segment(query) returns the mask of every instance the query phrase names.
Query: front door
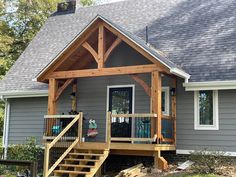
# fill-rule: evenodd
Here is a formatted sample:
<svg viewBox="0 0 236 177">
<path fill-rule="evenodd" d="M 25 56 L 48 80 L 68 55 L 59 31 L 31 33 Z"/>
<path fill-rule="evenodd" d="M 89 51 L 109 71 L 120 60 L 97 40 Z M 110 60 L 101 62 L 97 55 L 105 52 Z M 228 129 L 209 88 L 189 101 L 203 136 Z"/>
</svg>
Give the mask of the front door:
<svg viewBox="0 0 236 177">
<path fill-rule="evenodd" d="M 111 114 L 130 114 L 132 113 L 132 109 L 133 91 L 133 87 L 111 87 L 113 88 L 109 88 L 109 111 L 113 113 Z M 111 123 L 112 123 L 111 128 L 111 136 L 114 137 L 131 137 L 132 131 L 132 122 L 131 118 L 126 118 L 121 117 L 117 118 L 112 118 Z"/>
</svg>

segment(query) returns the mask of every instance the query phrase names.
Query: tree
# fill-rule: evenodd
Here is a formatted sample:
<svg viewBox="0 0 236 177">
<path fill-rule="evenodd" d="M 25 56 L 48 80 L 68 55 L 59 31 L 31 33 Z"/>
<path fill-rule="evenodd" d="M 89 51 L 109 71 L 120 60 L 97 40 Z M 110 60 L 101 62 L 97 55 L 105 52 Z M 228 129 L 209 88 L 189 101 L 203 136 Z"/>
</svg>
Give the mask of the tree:
<svg viewBox="0 0 236 177">
<path fill-rule="evenodd" d="M 94 4 L 94 1 L 92 0 L 80 0 L 81 4 L 84 6 L 89 6 Z"/>
<path fill-rule="evenodd" d="M 42 26 L 51 13 L 56 10 L 57 3 L 63 0 L 13 0 L 15 1 L 9 0 L 0 0 L 0 79 L 2 79 L 5 74 L 18 58 Z M 82 5 L 88 6 L 93 4 L 93 0 L 81 0 Z M 3 103 L 0 103 L 0 126 L 3 119 L 3 114 L 1 114 L 3 111 Z M 9 8 L 9 4 L 11 5 Z"/>
</svg>

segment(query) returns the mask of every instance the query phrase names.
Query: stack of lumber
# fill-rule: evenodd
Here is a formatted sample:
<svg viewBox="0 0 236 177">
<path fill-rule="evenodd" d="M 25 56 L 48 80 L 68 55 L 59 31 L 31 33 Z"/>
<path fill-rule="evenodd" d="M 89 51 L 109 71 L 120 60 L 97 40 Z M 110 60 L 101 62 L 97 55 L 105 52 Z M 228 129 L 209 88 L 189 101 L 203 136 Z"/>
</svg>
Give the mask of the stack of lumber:
<svg viewBox="0 0 236 177">
<path fill-rule="evenodd" d="M 127 169 L 120 171 L 120 173 L 116 176 L 114 177 L 142 177 L 147 175 L 143 173 L 142 174 L 142 170 L 143 164 L 139 164 L 134 166 L 133 166 Z"/>
</svg>

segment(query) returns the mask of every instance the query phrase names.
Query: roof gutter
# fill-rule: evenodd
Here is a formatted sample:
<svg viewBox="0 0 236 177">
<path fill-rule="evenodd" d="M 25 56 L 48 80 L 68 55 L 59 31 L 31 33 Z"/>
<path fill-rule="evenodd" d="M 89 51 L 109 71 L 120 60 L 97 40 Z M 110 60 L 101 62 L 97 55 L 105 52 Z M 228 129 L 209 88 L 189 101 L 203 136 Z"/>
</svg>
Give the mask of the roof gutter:
<svg viewBox="0 0 236 177">
<path fill-rule="evenodd" d="M 236 80 L 233 80 L 229 81 L 217 81 L 201 82 L 195 82 L 183 83 L 183 88 L 184 86 L 186 91 L 190 91 L 207 90 L 223 90 L 236 89 Z"/>
<path fill-rule="evenodd" d="M 25 97 L 23 98 L 28 97 L 44 97 L 48 96 L 48 90 L 37 90 L 33 91 L 14 91 L 4 92 L 0 92 L 0 96 L 7 99 L 8 98 L 21 98 Z"/>
<path fill-rule="evenodd" d="M 192 75 L 190 75 L 182 70 L 181 70 L 177 68 L 171 68 L 170 71 L 171 73 L 184 79 L 185 79 L 185 83 L 188 83 L 188 81 L 191 76 Z"/>
</svg>

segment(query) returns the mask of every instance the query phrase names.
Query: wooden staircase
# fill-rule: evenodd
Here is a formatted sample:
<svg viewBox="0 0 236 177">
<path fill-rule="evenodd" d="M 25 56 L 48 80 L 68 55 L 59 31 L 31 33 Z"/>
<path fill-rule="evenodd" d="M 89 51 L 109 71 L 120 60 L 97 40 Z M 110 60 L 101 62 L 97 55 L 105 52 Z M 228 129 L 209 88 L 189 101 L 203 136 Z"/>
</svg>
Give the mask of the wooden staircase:
<svg viewBox="0 0 236 177">
<path fill-rule="evenodd" d="M 62 176 L 77 177 L 75 176 L 82 177 L 93 177 L 102 165 L 108 156 L 109 154 L 109 150 L 93 150 L 77 149 L 73 149 L 62 161 L 53 172 L 53 176 Z"/>
</svg>

